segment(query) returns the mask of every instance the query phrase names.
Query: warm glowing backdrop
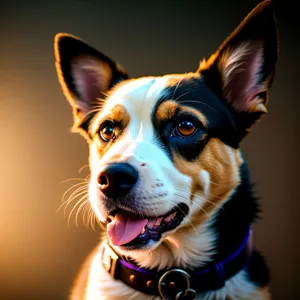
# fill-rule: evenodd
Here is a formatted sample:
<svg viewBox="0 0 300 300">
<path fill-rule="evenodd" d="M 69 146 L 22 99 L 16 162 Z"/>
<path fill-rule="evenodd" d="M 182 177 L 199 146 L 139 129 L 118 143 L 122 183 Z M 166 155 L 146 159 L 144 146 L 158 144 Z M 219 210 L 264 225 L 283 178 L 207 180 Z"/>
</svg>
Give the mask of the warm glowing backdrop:
<svg viewBox="0 0 300 300">
<path fill-rule="evenodd" d="M 64 192 L 73 182 L 60 183 L 66 179 L 88 175 L 88 168 L 78 175 L 78 170 L 87 163 L 87 147 L 82 138 L 68 132 L 72 122 L 71 110 L 60 89 L 54 68 L 53 39 L 55 33 L 62 31 L 69 32 L 79 36 L 124 65 L 132 76 L 151 75 L 196 70 L 199 59 L 212 53 L 224 39 L 259 1 L 255 0 L 233 1 L 210 0 L 200 1 L 106 1 L 86 0 L 36 1 L 6 1 L 0 8 L 0 140 L 1 144 L 0 173 L 0 299 L 35 300 L 66 299 L 72 280 L 83 258 L 96 243 L 99 232 L 86 229 L 81 225 L 77 230 L 72 217 L 69 230 L 63 211 L 56 213 Z M 271 92 L 269 114 L 253 131 L 243 145 L 265 211 L 264 219 L 259 222 L 255 229 L 256 242 L 266 255 L 272 270 L 272 288 L 275 299 L 300 299 L 299 288 L 299 216 L 300 204 L 298 191 L 299 181 L 298 163 L 299 159 L 299 137 L 296 133 L 299 117 L 299 32 L 296 27 L 296 18 L 300 17 L 296 9 L 296 0 L 277 1 L 276 2 L 281 40 L 280 58 L 277 75 Z"/>
</svg>

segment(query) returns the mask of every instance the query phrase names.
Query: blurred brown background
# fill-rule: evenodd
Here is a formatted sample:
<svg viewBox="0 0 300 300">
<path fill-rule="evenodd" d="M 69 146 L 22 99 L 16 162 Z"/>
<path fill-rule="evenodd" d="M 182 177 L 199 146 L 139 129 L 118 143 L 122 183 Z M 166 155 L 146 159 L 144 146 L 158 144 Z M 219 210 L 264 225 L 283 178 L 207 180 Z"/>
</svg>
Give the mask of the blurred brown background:
<svg viewBox="0 0 300 300">
<path fill-rule="evenodd" d="M 88 168 L 79 175 L 79 169 L 87 163 L 87 146 L 82 138 L 69 132 L 72 121 L 71 111 L 60 89 L 54 68 L 53 47 L 53 38 L 56 32 L 69 32 L 79 36 L 124 65 L 131 76 L 152 75 L 196 70 L 199 59 L 212 53 L 224 39 L 259 1 L 255 0 L 233 1 L 91 1 L 66 1 L 29 1 L 2 2 L 0 10 L 0 135 L 1 149 L 0 168 L 0 300 L 27 300 L 66 299 L 72 281 L 83 259 L 98 240 L 99 230 L 86 229 L 81 225 L 77 230 L 73 217 L 69 226 L 62 210 L 56 213 L 65 190 L 76 182 L 61 183 L 66 179 L 87 176 Z M 275 299 L 300 299 L 299 278 L 299 214 L 300 204 L 298 192 L 299 135 L 297 131 L 299 116 L 299 32 L 296 21 L 299 17 L 295 0 L 275 1 L 281 42 L 277 75 L 271 93 L 268 116 L 256 126 L 243 145 L 264 210 L 264 219 L 259 221 L 255 229 L 256 242 L 268 258 L 272 273 L 272 291 Z"/>
</svg>

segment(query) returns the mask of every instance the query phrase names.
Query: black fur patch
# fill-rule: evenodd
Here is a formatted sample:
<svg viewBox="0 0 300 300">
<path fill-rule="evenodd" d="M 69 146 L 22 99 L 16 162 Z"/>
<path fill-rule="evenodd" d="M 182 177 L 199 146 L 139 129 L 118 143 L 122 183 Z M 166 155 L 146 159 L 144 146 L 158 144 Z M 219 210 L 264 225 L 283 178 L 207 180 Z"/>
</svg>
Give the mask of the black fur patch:
<svg viewBox="0 0 300 300">
<path fill-rule="evenodd" d="M 257 252 L 259 251 L 255 251 L 252 255 L 251 260 L 249 264 L 246 269 L 248 279 L 258 287 L 262 287 L 267 286 L 270 280 L 269 270 L 266 263 L 264 258 L 261 253 Z"/>
<path fill-rule="evenodd" d="M 162 121 L 156 119 L 155 114 L 158 108 L 164 101 L 171 100 L 177 102 L 181 105 L 191 107 L 202 113 L 208 121 L 208 126 L 207 133 L 204 129 L 203 125 L 198 122 L 199 129 L 198 132 L 202 133 L 206 133 L 208 137 L 213 137 L 218 138 L 224 143 L 234 148 L 238 148 L 240 140 L 238 130 L 237 121 L 232 111 L 226 103 L 226 101 L 215 94 L 207 85 L 204 77 L 199 79 L 199 78 L 182 79 L 179 86 L 167 87 L 165 92 L 162 93 L 163 96 L 159 99 L 152 115 L 152 121 L 157 133 L 157 136 L 161 143 L 171 151 L 172 149 L 178 152 L 187 160 L 192 160 L 198 157 L 206 144 L 207 138 L 204 142 L 201 138 L 201 134 L 197 134 L 191 138 L 182 139 L 175 143 L 170 137 L 172 132 L 172 128 L 175 126 L 176 120 L 168 120 Z M 180 108 L 179 111 L 176 115 L 180 115 Z M 188 114 L 186 117 L 189 118 Z"/>
<path fill-rule="evenodd" d="M 241 182 L 232 196 L 222 207 L 219 211 L 214 222 L 211 225 L 212 229 L 219 234 L 216 243 L 216 254 L 213 258 L 214 261 L 221 261 L 239 248 L 248 230 L 249 224 L 253 223 L 257 217 L 260 211 L 257 200 L 253 195 L 253 186 L 249 179 L 249 173 L 246 162 L 245 164 L 244 162 L 240 169 Z M 256 251 L 254 251 L 250 263 L 246 268 L 249 280 L 258 286 L 261 287 L 265 286 L 269 280 L 269 276 L 268 269 L 264 260 L 260 254 Z"/>
<path fill-rule="evenodd" d="M 227 256 L 240 245 L 246 234 L 249 226 L 256 218 L 259 212 L 258 201 L 253 195 L 253 186 L 250 181 L 248 168 L 245 162 L 241 165 L 240 171 L 241 183 L 236 189 L 234 193 L 226 203 L 222 207 L 219 211 L 217 216 L 212 226 L 215 231 L 219 234 L 216 247 L 219 250 L 216 256 L 217 261 L 222 257 Z"/>
</svg>

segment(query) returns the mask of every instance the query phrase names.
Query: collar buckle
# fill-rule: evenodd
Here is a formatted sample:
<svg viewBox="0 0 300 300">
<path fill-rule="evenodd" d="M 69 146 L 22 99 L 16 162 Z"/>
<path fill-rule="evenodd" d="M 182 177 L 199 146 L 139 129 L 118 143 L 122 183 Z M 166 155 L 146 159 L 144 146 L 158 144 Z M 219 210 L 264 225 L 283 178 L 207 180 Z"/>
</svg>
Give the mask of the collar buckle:
<svg viewBox="0 0 300 300">
<path fill-rule="evenodd" d="M 113 278 L 116 279 L 117 279 L 116 273 L 117 263 L 119 258 L 117 254 L 114 251 L 108 244 L 105 240 L 102 244 L 101 254 L 102 260 L 102 264 L 105 270 L 110 273 Z"/>
</svg>

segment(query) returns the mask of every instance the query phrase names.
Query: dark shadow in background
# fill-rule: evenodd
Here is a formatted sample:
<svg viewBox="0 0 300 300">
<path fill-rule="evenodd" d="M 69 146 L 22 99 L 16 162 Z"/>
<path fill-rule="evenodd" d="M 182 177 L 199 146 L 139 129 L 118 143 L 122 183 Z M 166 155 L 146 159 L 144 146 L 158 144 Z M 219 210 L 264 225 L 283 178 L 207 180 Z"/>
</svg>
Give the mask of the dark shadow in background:
<svg viewBox="0 0 300 300">
<path fill-rule="evenodd" d="M 99 232 L 85 229 L 81 225 L 78 230 L 72 225 L 70 230 L 62 211 L 56 213 L 62 194 L 72 183 L 59 184 L 67 178 L 87 176 L 88 170 L 78 175 L 79 168 L 87 163 L 87 148 L 80 136 L 72 135 L 68 131 L 72 122 L 71 111 L 59 87 L 54 67 L 53 50 L 53 38 L 56 33 L 62 31 L 73 33 L 86 40 L 124 65 L 132 76 L 153 75 L 196 70 L 199 60 L 213 52 L 224 39 L 259 1 L 254 0 L 234 1 L 108 1 L 62 1 L 12 1 L 1 4 L 0 51 L 0 115 L 1 129 L 0 181 L 1 185 L 0 218 L 0 299 L 29 299 L 33 300 L 66 299 L 73 278 L 81 262 L 98 240 Z M 272 271 L 272 290 L 274 299 L 300 299 L 299 278 L 299 216 L 300 204 L 298 192 L 299 178 L 298 167 L 299 137 L 296 133 L 299 117 L 299 32 L 296 21 L 299 17 L 295 0 L 276 2 L 281 45 L 277 73 L 271 93 L 268 115 L 253 131 L 243 144 L 245 155 L 249 162 L 253 180 L 257 182 L 257 188 L 264 210 L 264 218 L 255 227 L 256 242 L 266 255 Z"/>
</svg>

